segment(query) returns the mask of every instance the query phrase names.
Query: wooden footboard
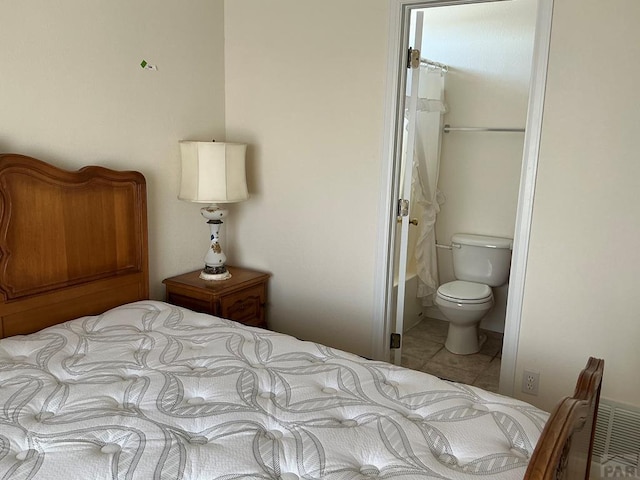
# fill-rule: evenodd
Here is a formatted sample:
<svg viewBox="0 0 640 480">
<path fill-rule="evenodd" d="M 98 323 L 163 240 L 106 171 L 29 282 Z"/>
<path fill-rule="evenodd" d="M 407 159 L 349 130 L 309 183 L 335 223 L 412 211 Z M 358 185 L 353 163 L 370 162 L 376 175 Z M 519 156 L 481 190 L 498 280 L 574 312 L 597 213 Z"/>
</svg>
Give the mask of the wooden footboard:
<svg viewBox="0 0 640 480">
<path fill-rule="evenodd" d="M 604 367 L 604 360 L 591 357 L 580 375 L 573 396 L 565 398 L 557 405 L 546 424 L 532 457 L 525 475 L 525 480 L 536 480 L 575 479 L 585 480 L 589 478 L 594 435 Z"/>
<path fill-rule="evenodd" d="M 85 315 L 101 313 L 120 304 L 148 298 L 148 259 L 146 200 L 146 184 L 143 175 L 137 172 L 120 172 L 93 166 L 74 172 L 62 170 L 41 161 L 20 155 L 4 154 L 0 156 L 0 337 L 34 332 L 48 326 Z"/>
</svg>

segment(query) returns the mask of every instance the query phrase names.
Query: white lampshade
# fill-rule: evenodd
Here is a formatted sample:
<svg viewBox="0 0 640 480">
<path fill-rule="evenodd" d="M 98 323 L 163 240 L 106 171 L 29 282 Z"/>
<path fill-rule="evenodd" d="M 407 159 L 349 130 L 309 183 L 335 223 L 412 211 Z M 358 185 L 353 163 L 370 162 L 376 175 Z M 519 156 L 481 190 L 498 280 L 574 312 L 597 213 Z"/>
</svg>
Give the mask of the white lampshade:
<svg viewBox="0 0 640 480">
<path fill-rule="evenodd" d="M 181 187 L 178 198 L 186 201 L 206 203 L 229 203 L 242 201 L 248 199 L 248 194 L 246 182 L 245 163 L 246 144 L 214 142 L 180 141 L 182 165 Z"/>
</svg>

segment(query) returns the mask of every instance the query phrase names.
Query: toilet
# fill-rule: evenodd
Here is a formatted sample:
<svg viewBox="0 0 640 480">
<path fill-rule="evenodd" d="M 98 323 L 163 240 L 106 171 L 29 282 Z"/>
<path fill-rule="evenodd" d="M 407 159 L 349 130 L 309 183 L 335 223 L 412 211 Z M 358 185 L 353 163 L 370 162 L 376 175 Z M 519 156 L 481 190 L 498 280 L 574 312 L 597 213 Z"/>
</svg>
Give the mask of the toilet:
<svg viewBox="0 0 640 480">
<path fill-rule="evenodd" d="M 455 354 L 471 354 L 479 351 L 485 338 L 479 338 L 478 330 L 481 319 L 493 308 L 494 302 L 492 288 L 505 284 L 508 280 L 513 239 L 478 235 L 457 233 L 453 235 L 451 243 L 455 281 L 445 283 L 438 288 L 435 299 L 435 304 L 449 322 L 449 326 L 445 348 Z"/>
</svg>

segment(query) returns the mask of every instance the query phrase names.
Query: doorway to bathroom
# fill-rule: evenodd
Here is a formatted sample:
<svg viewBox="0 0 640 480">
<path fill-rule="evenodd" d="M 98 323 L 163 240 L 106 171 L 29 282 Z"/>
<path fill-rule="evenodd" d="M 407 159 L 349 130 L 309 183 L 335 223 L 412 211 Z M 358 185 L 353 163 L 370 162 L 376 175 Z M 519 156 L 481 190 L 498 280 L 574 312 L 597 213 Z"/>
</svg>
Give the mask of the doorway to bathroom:
<svg viewBox="0 0 640 480">
<path fill-rule="evenodd" d="M 497 389 L 507 306 L 507 285 L 494 289 L 496 306 L 483 320 L 481 326 L 488 338 L 479 354 L 467 356 L 451 355 L 443 346 L 448 324 L 433 303 L 433 296 L 439 284 L 454 280 L 450 244 L 453 233 L 470 233 L 513 238 L 516 232 L 528 229 L 526 215 L 522 215 L 522 188 L 527 182 L 522 173 L 523 146 L 526 159 L 537 138 L 524 130 L 532 117 L 530 90 L 538 0 L 514 0 L 507 2 L 412 2 L 401 30 L 402 42 L 417 65 L 400 75 L 398 102 L 401 106 L 397 120 L 392 198 L 408 199 L 408 216 L 399 216 L 390 240 L 393 271 L 388 307 L 389 330 L 403 335 L 402 349 L 390 351 L 393 362 L 466 383 L 479 383 L 486 388 Z M 535 63 L 546 65 L 546 60 L 539 55 Z M 542 95 L 538 91 L 535 95 L 540 105 Z"/>
</svg>

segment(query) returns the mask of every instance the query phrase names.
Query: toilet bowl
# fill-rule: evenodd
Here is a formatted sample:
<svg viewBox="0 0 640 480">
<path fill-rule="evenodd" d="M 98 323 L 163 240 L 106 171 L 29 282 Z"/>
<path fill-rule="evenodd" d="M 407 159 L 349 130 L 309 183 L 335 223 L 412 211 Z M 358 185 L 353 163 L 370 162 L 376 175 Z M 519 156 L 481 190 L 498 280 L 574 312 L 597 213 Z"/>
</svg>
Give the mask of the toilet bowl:
<svg viewBox="0 0 640 480">
<path fill-rule="evenodd" d="M 451 248 L 455 281 L 445 283 L 438 288 L 435 298 L 435 304 L 449 322 L 449 328 L 445 348 L 455 354 L 470 354 L 478 352 L 484 339 L 479 337 L 478 332 L 480 321 L 493 307 L 494 299 L 491 287 L 501 286 L 507 282 L 508 278 L 511 256 L 512 240 L 508 238 L 459 233 L 452 236 Z"/>
<path fill-rule="evenodd" d="M 456 280 L 442 285 L 438 288 L 435 300 L 436 305 L 449 322 L 448 334 L 445 343 L 445 348 L 454 354 L 469 354 L 476 353 L 481 349 L 482 341 L 478 334 L 478 329 L 481 319 L 492 309 L 494 302 L 492 290 L 488 285 Z"/>
</svg>

